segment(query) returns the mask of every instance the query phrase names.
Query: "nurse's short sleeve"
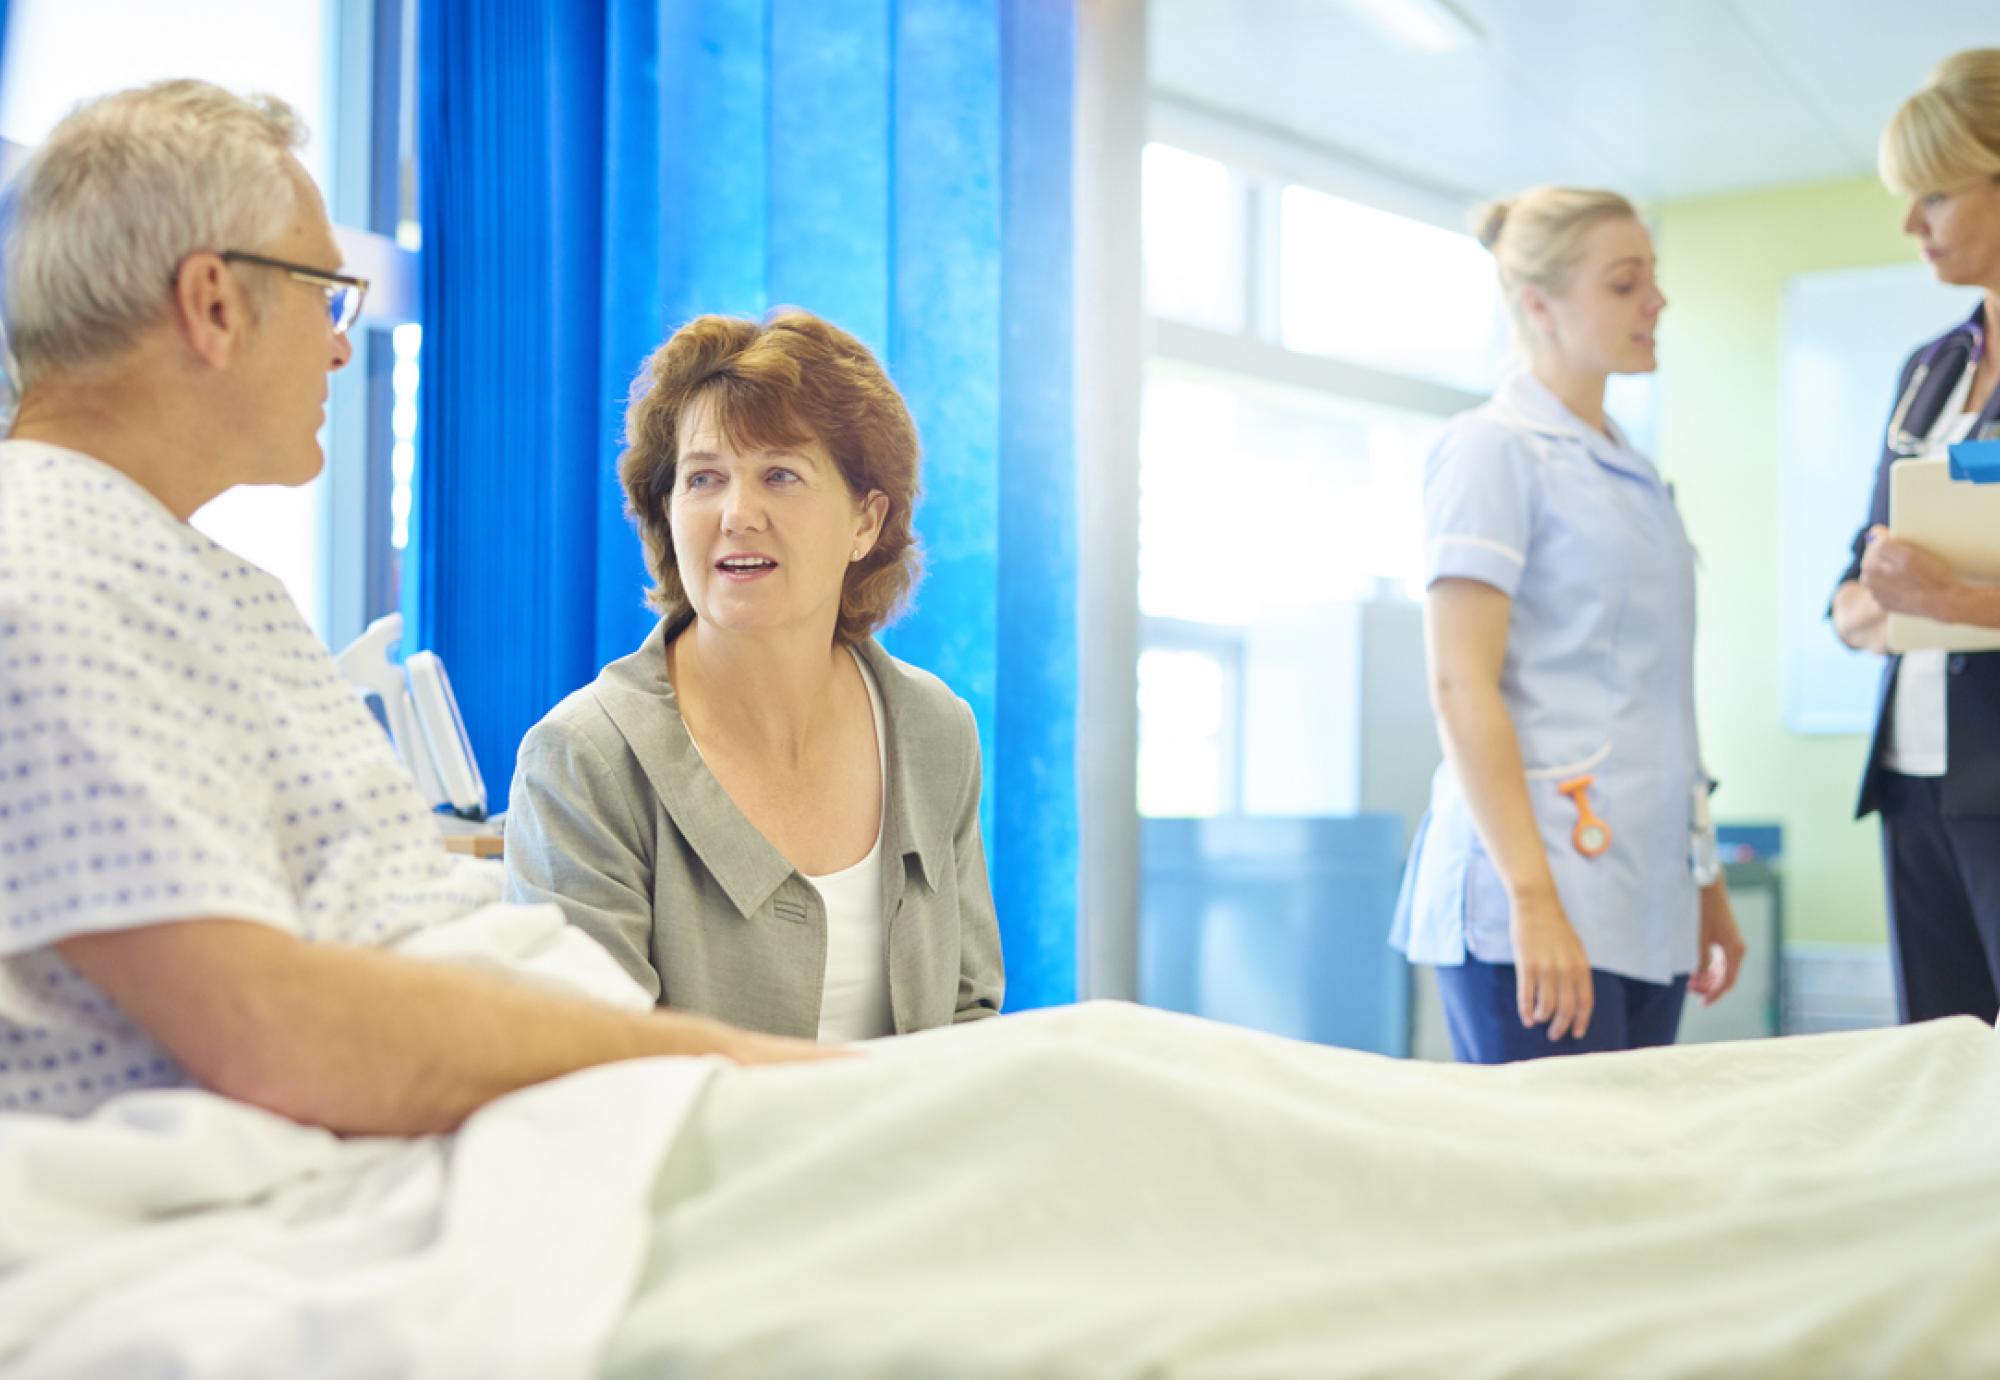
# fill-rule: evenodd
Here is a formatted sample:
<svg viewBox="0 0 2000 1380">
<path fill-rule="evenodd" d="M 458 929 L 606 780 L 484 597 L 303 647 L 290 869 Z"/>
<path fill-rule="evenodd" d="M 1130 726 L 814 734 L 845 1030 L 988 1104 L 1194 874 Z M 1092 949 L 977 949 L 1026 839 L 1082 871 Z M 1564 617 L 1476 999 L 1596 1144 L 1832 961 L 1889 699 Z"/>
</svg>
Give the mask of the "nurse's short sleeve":
<svg viewBox="0 0 2000 1380">
<path fill-rule="evenodd" d="M 1462 418 L 1449 427 L 1427 458 L 1423 492 L 1424 524 L 1424 585 L 1446 578 L 1467 578 L 1485 583 L 1512 597 L 1522 579 L 1531 539 L 1534 473 L 1533 456 L 1518 434 L 1478 418 Z"/>
<path fill-rule="evenodd" d="M 294 905 L 269 820 L 270 767 L 263 709 L 250 685 L 239 683 L 220 644 L 161 618 L 150 601 L 104 590 L 83 579 L 55 578 L 0 586 L 0 958 L 18 956 L 75 935 L 174 919 L 217 916 L 296 926 Z"/>
</svg>

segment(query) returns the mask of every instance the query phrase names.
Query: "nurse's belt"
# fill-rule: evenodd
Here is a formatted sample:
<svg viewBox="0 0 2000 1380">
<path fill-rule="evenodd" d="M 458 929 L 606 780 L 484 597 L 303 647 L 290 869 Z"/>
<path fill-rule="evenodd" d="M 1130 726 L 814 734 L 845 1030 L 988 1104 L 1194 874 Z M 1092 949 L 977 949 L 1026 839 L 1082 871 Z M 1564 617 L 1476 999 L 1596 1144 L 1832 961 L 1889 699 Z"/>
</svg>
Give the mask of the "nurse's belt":
<svg viewBox="0 0 2000 1380">
<path fill-rule="evenodd" d="M 2000 484 L 1953 479 L 1949 459 L 1897 460 L 1890 472 L 1889 526 L 1894 537 L 1921 548 L 1945 562 L 1964 579 L 1979 584 L 2000 584 Z M 1932 648 L 1957 652 L 2000 650 L 2000 629 L 1946 623 L 1892 611 L 1887 620 L 1888 645 L 1893 653 Z"/>
</svg>

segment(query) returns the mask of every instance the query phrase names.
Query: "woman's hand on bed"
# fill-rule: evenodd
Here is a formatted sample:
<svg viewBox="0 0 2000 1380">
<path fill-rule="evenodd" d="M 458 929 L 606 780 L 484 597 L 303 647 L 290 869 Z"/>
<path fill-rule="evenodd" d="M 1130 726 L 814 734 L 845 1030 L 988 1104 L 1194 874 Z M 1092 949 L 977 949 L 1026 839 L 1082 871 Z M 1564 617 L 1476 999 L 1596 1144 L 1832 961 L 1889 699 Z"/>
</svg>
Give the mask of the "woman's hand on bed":
<svg viewBox="0 0 2000 1380">
<path fill-rule="evenodd" d="M 1733 987 L 1739 974 L 1746 947 L 1736 922 L 1724 882 L 1719 879 L 1700 890 L 1700 941 L 1696 967 L 1689 977 L 1688 989 L 1691 994 L 1701 997 L 1704 1005 L 1712 1005 Z"/>
<path fill-rule="evenodd" d="M 1545 895 L 1538 892 L 1514 896 L 1510 924 L 1517 977 L 1517 1007 L 1523 1026 L 1548 1025 L 1549 1040 L 1556 1041 L 1567 1035 L 1581 1038 L 1587 1031 L 1594 1007 L 1594 991 L 1588 957 L 1552 889 Z"/>
</svg>

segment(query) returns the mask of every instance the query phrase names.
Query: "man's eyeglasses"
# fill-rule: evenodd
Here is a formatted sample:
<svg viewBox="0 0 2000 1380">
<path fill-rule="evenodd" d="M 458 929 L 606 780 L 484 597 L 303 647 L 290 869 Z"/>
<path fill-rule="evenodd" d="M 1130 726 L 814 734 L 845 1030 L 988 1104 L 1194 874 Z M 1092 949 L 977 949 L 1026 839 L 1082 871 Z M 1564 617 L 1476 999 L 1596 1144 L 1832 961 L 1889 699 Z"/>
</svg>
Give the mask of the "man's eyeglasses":
<svg viewBox="0 0 2000 1380">
<path fill-rule="evenodd" d="M 303 265 L 243 251 L 222 251 L 219 255 L 224 261 L 245 262 L 283 271 L 293 279 L 321 289 L 325 293 L 330 321 L 335 333 L 344 335 L 359 317 L 369 284 L 366 279 L 340 274 L 330 273 Z"/>
</svg>

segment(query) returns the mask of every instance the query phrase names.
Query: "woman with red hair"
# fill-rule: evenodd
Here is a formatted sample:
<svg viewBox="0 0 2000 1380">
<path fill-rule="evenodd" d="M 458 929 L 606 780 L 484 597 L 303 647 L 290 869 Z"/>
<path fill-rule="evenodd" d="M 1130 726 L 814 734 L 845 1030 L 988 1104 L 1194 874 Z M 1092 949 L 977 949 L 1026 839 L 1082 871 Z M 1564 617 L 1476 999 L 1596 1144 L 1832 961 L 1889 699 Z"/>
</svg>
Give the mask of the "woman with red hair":
<svg viewBox="0 0 2000 1380">
<path fill-rule="evenodd" d="M 510 900 L 558 902 L 575 924 L 599 940 L 663 1005 L 721 1016 L 753 1029 L 841 1042 L 906 1032 L 997 1013 L 1004 975 L 979 829 L 980 757 L 972 711 L 937 678 L 887 655 L 871 637 L 906 601 L 921 568 L 910 517 L 918 491 L 919 439 L 905 403 L 868 350 L 849 334 L 803 311 L 785 310 L 763 322 L 709 315 L 685 325 L 655 354 L 635 386 L 619 473 L 645 548 L 661 620 L 640 648 L 558 705 L 522 744 L 505 841 Z"/>
</svg>

